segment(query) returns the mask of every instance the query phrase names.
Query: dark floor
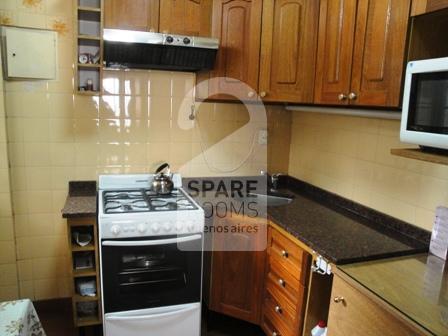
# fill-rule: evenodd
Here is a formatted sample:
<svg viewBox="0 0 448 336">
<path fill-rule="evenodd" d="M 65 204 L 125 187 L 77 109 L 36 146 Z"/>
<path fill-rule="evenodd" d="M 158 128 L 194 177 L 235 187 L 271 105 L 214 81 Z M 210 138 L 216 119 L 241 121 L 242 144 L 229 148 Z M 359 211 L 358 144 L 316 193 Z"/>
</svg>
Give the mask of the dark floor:
<svg viewBox="0 0 448 336">
<path fill-rule="evenodd" d="M 47 336 L 98 336 L 102 335 L 101 328 L 96 328 L 96 330 L 86 330 L 79 332 L 73 327 L 72 309 L 70 300 L 56 300 L 58 301 L 35 302 L 34 304 Z M 210 312 L 204 313 L 202 333 L 203 336 L 264 336 L 263 332 L 257 326 L 215 313 Z"/>
</svg>

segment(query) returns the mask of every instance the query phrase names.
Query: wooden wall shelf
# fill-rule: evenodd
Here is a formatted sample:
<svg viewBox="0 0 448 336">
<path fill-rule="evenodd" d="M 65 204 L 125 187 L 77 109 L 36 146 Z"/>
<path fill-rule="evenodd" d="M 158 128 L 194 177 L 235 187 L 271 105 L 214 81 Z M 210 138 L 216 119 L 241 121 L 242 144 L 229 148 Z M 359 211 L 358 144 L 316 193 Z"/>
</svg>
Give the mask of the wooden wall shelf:
<svg viewBox="0 0 448 336">
<path fill-rule="evenodd" d="M 413 159 L 430 162 L 438 164 L 447 165 L 448 165 L 448 155 L 444 155 L 425 152 L 417 148 L 412 148 L 408 149 L 391 149 L 391 154 L 394 155 L 403 157 Z"/>
</svg>

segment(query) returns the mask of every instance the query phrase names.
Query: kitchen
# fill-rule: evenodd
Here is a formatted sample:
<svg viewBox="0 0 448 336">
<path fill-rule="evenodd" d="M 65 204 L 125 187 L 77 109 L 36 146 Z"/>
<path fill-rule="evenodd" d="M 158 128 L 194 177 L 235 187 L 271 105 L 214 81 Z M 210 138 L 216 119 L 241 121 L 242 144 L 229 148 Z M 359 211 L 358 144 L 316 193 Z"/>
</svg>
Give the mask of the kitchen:
<svg viewBox="0 0 448 336">
<path fill-rule="evenodd" d="M 45 335 L 162 335 L 166 334 L 209 335 L 301 335 L 322 334 L 328 325 L 327 335 L 447 335 L 444 259 L 428 253 L 436 216 L 441 223 L 448 203 L 448 172 L 445 108 L 447 60 L 431 60 L 448 56 L 445 32 L 448 23 L 447 0 L 259 0 L 74 0 L 1 0 L 0 5 L 3 66 L 0 97 L 0 302 L 22 302 L 33 314 Z M 147 247 L 157 251 L 156 240 L 176 239 L 177 247 L 151 256 L 171 256 L 173 285 L 168 292 L 159 286 L 148 300 L 137 289 L 127 301 L 116 292 L 120 260 L 134 262 Z M 441 72 L 440 86 L 426 84 L 437 93 L 419 92 L 430 100 L 418 113 L 416 86 L 425 86 L 425 76 Z M 21 334 L 4 319 L 0 308 L 1 334 Z M 422 131 L 418 120 L 427 114 L 439 122 Z M 178 192 L 152 194 L 157 181 Z M 116 246 L 136 239 L 143 236 L 147 246 Z M 200 244 L 195 252 L 181 248 Z M 420 145 L 440 150 L 419 150 Z M 167 195 L 175 199 L 175 212 Z M 147 268 L 153 260 L 140 260 Z M 128 285 L 139 281 L 129 276 Z"/>
</svg>

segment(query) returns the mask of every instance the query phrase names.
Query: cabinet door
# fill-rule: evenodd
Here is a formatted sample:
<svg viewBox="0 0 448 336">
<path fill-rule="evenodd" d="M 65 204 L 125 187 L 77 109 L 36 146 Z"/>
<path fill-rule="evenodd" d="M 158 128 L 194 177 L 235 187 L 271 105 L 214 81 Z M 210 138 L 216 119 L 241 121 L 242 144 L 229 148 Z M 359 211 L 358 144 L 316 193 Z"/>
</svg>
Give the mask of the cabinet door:
<svg viewBox="0 0 448 336">
<path fill-rule="evenodd" d="M 307 103 L 312 102 L 313 98 L 315 67 L 315 59 L 317 48 L 317 35 L 319 11 L 319 2 L 315 0 L 264 0 L 263 5 L 263 21 L 260 74 L 260 88 L 259 93 L 263 100 L 269 101 Z"/>
<path fill-rule="evenodd" d="M 215 220 L 214 226 L 225 228 L 239 227 L 239 232 L 214 235 L 213 242 L 212 268 L 210 298 L 210 309 L 214 311 L 256 324 L 260 322 L 261 304 L 261 297 L 263 285 L 265 257 L 265 251 L 258 251 L 266 245 L 266 235 L 263 231 L 265 224 L 255 219 L 233 215 L 233 217 Z M 258 225 L 260 234 L 246 233 L 244 228 L 249 226 L 253 228 Z M 242 251 L 225 251 L 226 247 L 233 246 Z"/>
<path fill-rule="evenodd" d="M 163 0 L 160 4 L 160 19 L 159 28 L 160 32 L 184 35 L 199 36 L 210 36 L 211 32 L 211 18 L 212 0 Z"/>
<path fill-rule="evenodd" d="M 109 28 L 144 31 L 158 31 L 159 7 L 159 0 L 105 0 L 105 20 L 104 22 L 105 28 Z"/>
<path fill-rule="evenodd" d="M 420 334 L 414 331 L 411 327 L 405 324 L 391 313 L 342 279 L 338 276 L 334 276 L 332 295 L 333 299 L 330 305 L 328 324 L 328 335 L 335 336 L 348 336 L 355 335 L 378 336 L 416 336 Z M 339 298 L 338 304 L 334 300 L 335 298 Z"/>
<path fill-rule="evenodd" d="M 411 15 L 415 16 L 435 11 L 443 9 L 448 8 L 448 0 L 413 0 L 412 2 Z"/>
<path fill-rule="evenodd" d="M 347 97 L 350 89 L 352 57 L 353 53 L 353 44 L 356 18 L 357 0 L 321 0 L 320 10 L 319 35 L 316 78 L 315 97 L 315 103 L 322 104 L 339 104 L 346 105 L 348 101 Z"/>
<path fill-rule="evenodd" d="M 399 106 L 401 99 L 402 77 L 405 58 L 406 41 L 410 11 L 411 0 L 359 0 L 358 9 L 353 63 L 351 92 L 353 92 L 351 104 L 395 107 Z"/>
<path fill-rule="evenodd" d="M 212 36 L 220 39 L 220 47 L 218 52 L 215 66 L 215 70 L 211 73 L 211 77 L 222 77 L 222 79 L 212 83 L 209 89 L 209 93 L 213 98 L 228 99 L 236 99 L 227 95 L 241 96 L 250 100 L 255 98 L 258 87 L 259 61 L 261 32 L 262 0 L 215 0 L 213 4 Z M 240 82 L 247 84 L 249 88 L 241 84 Z"/>
</svg>

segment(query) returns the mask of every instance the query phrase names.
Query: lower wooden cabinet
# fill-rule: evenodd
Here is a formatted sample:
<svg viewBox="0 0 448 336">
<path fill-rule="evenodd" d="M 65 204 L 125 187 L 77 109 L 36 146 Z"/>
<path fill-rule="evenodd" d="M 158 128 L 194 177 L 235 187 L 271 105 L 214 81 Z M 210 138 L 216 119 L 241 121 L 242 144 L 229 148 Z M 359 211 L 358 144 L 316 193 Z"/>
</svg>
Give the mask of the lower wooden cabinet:
<svg viewBox="0 0 448 336">
<path fill-rule="evenodd" d="M 215 234 L 213 239 L 212 270 L 209 306 L 211 310 L 243 320 L 256 324 L 260 323 L 261 303 L 261 296 L 263 287 L 265 260 L 265 252 L 263 248 L 265 244 L 266 234 L 254 234 L 245 229 L 250 227 L 251 231 L 255 228 L 261 230 L 265 229 L 265 222 L 266 221 L 232 214 L 225 218 L 214 220 L 214 227 L 227 228 L 241 228 L 236 233 Z M 235 251 L 228 251 L 230 246 Z"/>
<path fill-rule="evenodd" d="M 303 327 L 304 316 L 305 312 L 307 288 L 310 271 L 311 261 L 311 256 L 297 245 L 294 241 L 284 234 L 270 226 L 268 233 L 267 260 L 263 298 L 263 309 L 261 326 L 267 335 L 277 335 L 288 336 L 301 335 Z"/>
<path fill-rule="evenodd" d="M 377 302 L 363 291 L 347 281 L 340 276 L 335 275 L 333 280 L 332 299 L 330 306 L 328 324 L 328 336 L 350 336 L 354 335 L 373 336 L 410 336 L 425 335 L 408 324 L 401 319 L 389 309 Z"/>
</svg>

